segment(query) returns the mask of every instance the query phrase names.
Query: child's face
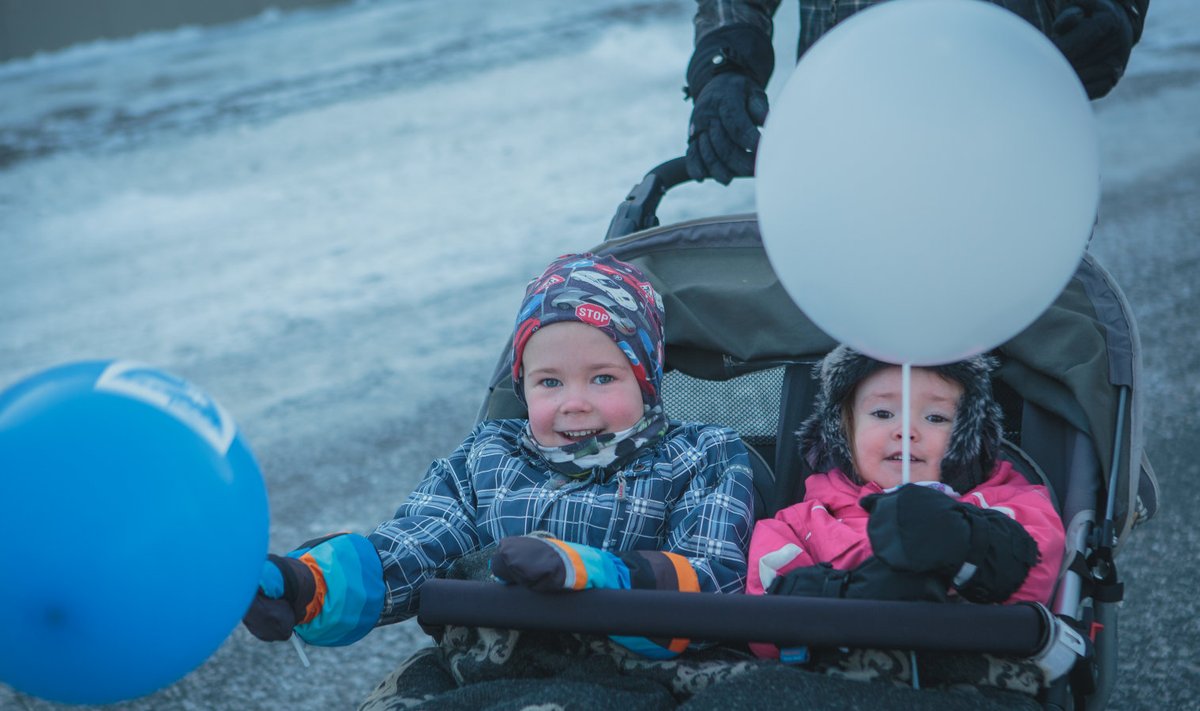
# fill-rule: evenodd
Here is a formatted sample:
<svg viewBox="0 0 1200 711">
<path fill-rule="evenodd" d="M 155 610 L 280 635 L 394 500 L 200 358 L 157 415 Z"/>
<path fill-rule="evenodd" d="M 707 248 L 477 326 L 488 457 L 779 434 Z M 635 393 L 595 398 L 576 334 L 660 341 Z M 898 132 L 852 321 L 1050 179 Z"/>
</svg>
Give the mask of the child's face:
<svg viewBox="0 0 1200 711">
<path fill-rule="evenodd" d="M 855 467 L 863 481 L 878 483 L 884 490 L 902 483 L 902 370 L 894 365 L 875 372 L 859 384 L 852 400 L 853 454 Z M 962 385 L 923 368 L 913 368 L 911 372 L 910 397 L 910 481 L 940 481 L 940 467 L 952 430 L 957 404 L 963 390 Z"/>
<path fill-rule="evenodd" d="M 539 445 L 554 447 L 562 446 L 604 433 L 621 431 L 631 427 L 639 421 L 643 413 L 641 390 L 627 358 L 610 337 L 598 329 L 580 322 L 559 322 L 539 329 L 528 340 L 522 355 L 524 390 L 532 433 Z"/>
</svg>

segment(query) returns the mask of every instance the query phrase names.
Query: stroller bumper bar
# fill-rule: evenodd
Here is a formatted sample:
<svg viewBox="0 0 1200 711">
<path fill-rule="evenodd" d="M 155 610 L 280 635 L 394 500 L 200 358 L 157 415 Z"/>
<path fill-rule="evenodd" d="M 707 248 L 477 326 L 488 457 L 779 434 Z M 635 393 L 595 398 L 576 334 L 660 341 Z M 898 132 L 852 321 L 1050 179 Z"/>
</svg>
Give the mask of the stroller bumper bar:
<svg viewBox="0 0 1200 711">
<path fill-rule="evenodd" d="M 422 626 L 460 625 L 523 630 L 692 639 L 726 643 L 769 642 L 784 646 L 799 645 L 988 653 L 1045 659 L 1048 680 L 1065 672 L 1075 663 L 1065 651 L 1083 647 L 1072 630 L 1040 605 L 1022 604 L 1003 606 L 720 594 L 704 594 L 641 590 L 589 590 L 560 594 L 535 592 L 522 587 L 486 582 L 438 579 L 423 584 L 418 619 Z"/>
</svg>

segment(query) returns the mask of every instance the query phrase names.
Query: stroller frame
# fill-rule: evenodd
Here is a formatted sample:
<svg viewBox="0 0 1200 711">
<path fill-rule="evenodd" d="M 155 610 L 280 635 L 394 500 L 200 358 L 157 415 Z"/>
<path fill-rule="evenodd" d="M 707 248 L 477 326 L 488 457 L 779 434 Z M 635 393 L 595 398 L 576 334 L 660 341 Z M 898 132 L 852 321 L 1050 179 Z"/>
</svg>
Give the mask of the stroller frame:
<svg viewBox="0 0 1200 711">
<path fill-rule="evenodd" d="M 1067 548 L 1052 609 L 1026 603 L 1008 606 L 709 595 L 633 590 L 592 590 L 554 597 L 511 586 L 440 579 L 427 582 L 422 591 L 419 622 L 431 626 L 448 624 L 597 634 L 684 637 L 731 643 L 758 641 L 829 646 L 980 652 L 1032 657 L 1069 671 L 1042 693 L 1045 708 L 1104 708 L 1115 683 L 1117 660 L 1117 611 L 1123 592 L 1115 557 L 1135 526 L 1151 518 L 1157 507 L 1158 485 L 1142 447 L 1141 348 L 1132 312 L 1121 290 L 1091 254 L 1085 254 L 1077 272 L 1060 296 L 1032 325 L 993 351 L 1001 363 L 993 378 L 1005 415 L 1005 456 L 1029 479 L 1048 485 L 1067 530 Z M 768 517 L 801 496 L 807 469 L 795 446 L 795 429 L 811 410 L 816 391 L 811 369 L 836 343 L 811 322 L 786 294 L 767 260 L 753 215 L 732 215 L 659 226 L 656 210 L 667 190 L 688 180 L 681 158 L 653 168 L 618 207 L 604 242 L 591 250 L 638 264 L 663 296 L 667 312 L 664 399 L 672 418 L 717 421 L 736 429 L 748 444 L 755 470 L 756 516 Z M 703 410 L 704 398 L 673 400 L 671 394 L 697 384 L 717 384 L 724 402 L 765 386 L 778 409 L 763 423 L 743 426 Z M 478 419 L 526 416 L 513 392 L 505 347 Z"/>
</svg>

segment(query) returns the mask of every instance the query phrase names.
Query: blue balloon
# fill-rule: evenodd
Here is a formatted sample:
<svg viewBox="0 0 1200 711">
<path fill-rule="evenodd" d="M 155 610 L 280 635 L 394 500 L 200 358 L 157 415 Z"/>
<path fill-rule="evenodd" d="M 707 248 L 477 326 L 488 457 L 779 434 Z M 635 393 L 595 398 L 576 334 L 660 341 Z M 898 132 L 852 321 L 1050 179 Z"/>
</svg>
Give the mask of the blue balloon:
<svg viewBox="0 0 1200 711">
<path fill-rule="evenodd" d="M 227 412 L 197 387 L 157 369 L 126 361 L 96 361 L 64 365 L 37 374 L 0 393 L 0 538 L 4 548 L 0 579 L 0 680 L 23 692 L 49 700 L 99 705 L 144 695 L 173 683 L 207 659 L 238 624 L 254 595 L 268 543 L 268 500 L 259 468 Z"/>
</svg>

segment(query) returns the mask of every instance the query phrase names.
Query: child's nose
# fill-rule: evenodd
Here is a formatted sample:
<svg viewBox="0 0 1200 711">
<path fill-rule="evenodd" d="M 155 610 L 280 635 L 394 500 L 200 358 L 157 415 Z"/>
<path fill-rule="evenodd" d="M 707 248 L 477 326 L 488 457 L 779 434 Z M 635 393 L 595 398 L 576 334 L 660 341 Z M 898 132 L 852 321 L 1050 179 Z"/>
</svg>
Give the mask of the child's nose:
<svg viewBox="0 0 1200 711">
<path fill-rule="evenodd" d="M 564 392 L 564 396 L 560 406 L 561 410 L 565 412 L 578 412 L 590 410 L 591 405 L 590 401 L 586 396 L 584 391 L 578 388 L 567 387 Z"/>
</svg>

